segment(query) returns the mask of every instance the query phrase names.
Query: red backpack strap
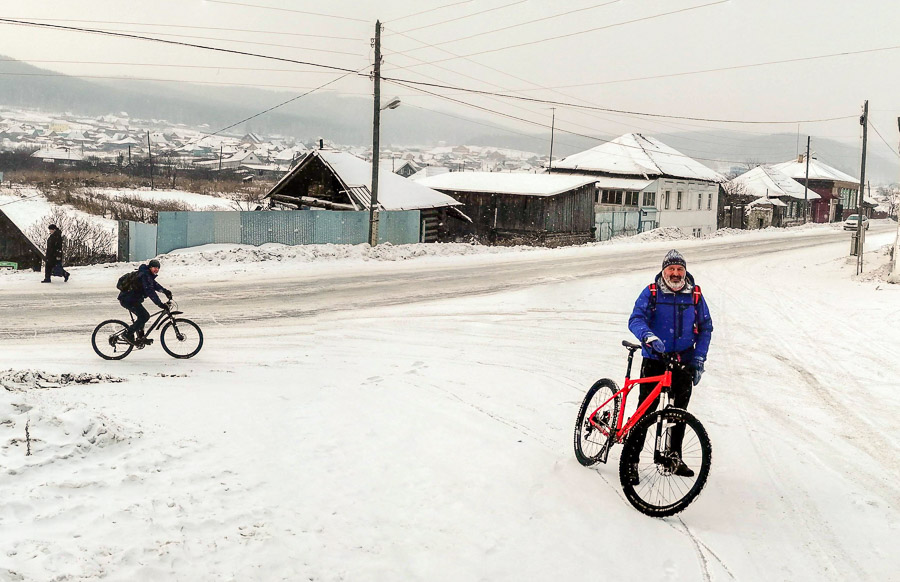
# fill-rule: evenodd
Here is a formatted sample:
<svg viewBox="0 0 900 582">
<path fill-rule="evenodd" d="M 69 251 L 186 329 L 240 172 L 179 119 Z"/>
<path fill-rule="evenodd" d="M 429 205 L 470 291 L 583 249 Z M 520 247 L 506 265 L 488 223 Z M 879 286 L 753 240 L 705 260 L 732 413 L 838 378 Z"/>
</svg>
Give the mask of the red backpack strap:
<svg viewBox="0 0 900 582">
<path fill-rule="evenodd" d="M 694 309 L 694 323 L 693 327 L 695 335 L 699 335 L 699 323 L 700 317 L 699 306 L 699 302 L 702 295 L 701 289 L 699 285 L 695 285 L 693 291 L 692 290 Z"/>
<path fill-rule="evenodd" d="M 649 304 L 651 311 L 655 311 L 657 300 L 657 286 L 655 283 L 651 283 L 648 287 L 650 293 L 650 297 Z"/>
<path fill-rule="evenodd" d="M 695 285 L 693 291 L 693 303 L 694 305 L 698 305 L 701 297 L 701 289 L 699 285 Z"/>
</svg>

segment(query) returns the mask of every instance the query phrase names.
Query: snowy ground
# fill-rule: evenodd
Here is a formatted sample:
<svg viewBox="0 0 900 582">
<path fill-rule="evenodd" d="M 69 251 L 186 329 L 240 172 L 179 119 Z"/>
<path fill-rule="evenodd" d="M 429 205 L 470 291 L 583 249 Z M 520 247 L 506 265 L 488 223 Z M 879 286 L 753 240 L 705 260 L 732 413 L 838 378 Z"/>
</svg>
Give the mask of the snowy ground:
<svg viewBox="0 0 900 582">
<path fill-rule="evenodd" d="M 568 249 L 423 256 L 415 250 L 321 249 L 316 257 L 297 249 L 214 249 L 165 257 L 161 281 L 175 290 L 182 308 L 203 326 L 207 344 L 193 360 L 172 360 L 156 344 L 117 363 L 99 360 L 90 349 L 89 332 L 100 319 L 125 314 L 112 303 L 112 285 L 123 266 L 74 269 L 69 284 L 38 285 L 39 275 L 0 274 L 0 494 L 0 580 L 572 580 L 588 575 L 625 580 L 898 580 L 893 540 L 900 534 L 900 353 L 900 287 L 867 276 L 856 280 L 845 234 L 821 228 L 727 236 L 701 241 L 622 243 Z M 624 375 L 627 315 L 639 290 L 650 281 L 669 246 L 682 249 L 710 304 L 716 326 L 709 364 L 690 409 L 706 424 L 714 446 L 713 471 L 703 495 L 679 517 L 656 521 L 633 510 L 620 493 L 615 448 L 608 464 L 593 470 L 579 466 L 570 450 L 575 412 L 585 390 L 598 377 Z M 872 268 L 887 261 L 880 248 L 893 241 L 896 227 L 873 225 L 866 261 Z"/>
</svg>

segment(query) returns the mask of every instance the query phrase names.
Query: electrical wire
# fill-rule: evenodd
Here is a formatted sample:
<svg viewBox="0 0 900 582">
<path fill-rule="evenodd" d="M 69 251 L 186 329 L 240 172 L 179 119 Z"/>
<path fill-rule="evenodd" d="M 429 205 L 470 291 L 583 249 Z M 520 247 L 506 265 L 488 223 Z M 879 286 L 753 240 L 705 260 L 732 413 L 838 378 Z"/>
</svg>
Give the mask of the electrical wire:
<svg viewBox="0 0 900 582">
<path fill-rule="evenodd" d="M 355 72 L 353 69 L 287 58 L 222 48 L 203 45 L 123 33 L 107 32 L 102 30 L 42 23 L 4 18 L 0 18 L 0 23 L 5 23 L 13 25 L 78 32 L 153 42 L 213 51 L 244 56 L 249 56 L 317 67 L 342 72 Z"/>
<path fill-rule="evenodd" d="M 368 21 L 364 19 L 334 15 L 306 11 L 276 7 L 260 5 L 222 0 L 204 0 L 211 3 L 230 5 L 286 12 L 336 19 L 359 22 L 367 23 Z"/>
<path fill-rule="evenodd" d="M 132 26 L 145 26 L 171 28 L 223 31 L 224 32 L 236 32 L 260 34 L 305 37 L 331 39 L 329 40 L 340 40 L 361 41 L 365 39 L 357 37 L 348 37 L 302 33 L 247 29 L 219 27 L 199 26 L 154 23 L 138 22 L 116 21 L 83 20 L 79 19 L 62 19 L 23 17 L 29 20 L 41 22 L 61 22 L 76 23 L 99 24 L 125 25 Z M 10 16 L 9 18 L 19 18 Z"/>
<path fill-rule="evenodd" d="M 488 49 L 464 55 L 458 58 L 473 56 L 498 52 L 507 50 L 575 36 L 635 23 L 700 9 L 728 2 L 731 0 L 717 0 L 706 4 L 689 7 L 668 12 L 652 15 L 631 20 L 555 36 L 492 49 Z M 445 62 L 445 61 L 452 60 L 456 57 L 429 62 L 425 64 Z"/>
<path fill-rule="evenodd" d="M 409 32 L 441 25 L 469 18 L 491 12 L 503 9 L 523 3 L 529 0 L 516 0 L 515 2 L 469 14 L 449 19 L 436 23 L 421 26 L 405 30 L 404 32 Z"/>
<path fill-rule="evenodd" d="M 416 16 L 443 9 L 455 6 L 472 2 L 474 0 L 463 0 L 456 2 L 440 6 L 419 12 L 411 14 L 397 18 L 388 20 L 391 22 L 395 22 Z"/>
<path fill-rule="evenodd" d="M 869 126 L 872 128 L 882 141 L 892 153 L 896 157 L 900 158 L 900 153 L 891 146 L 888 143 L 872 122 L 871 120 L 868 120 Z"/>
<path fill-rule="evenodd" d="M 532 24 L 580 12 L 591 10 L 619 2 L 622 0 L 611 0 L 606 2 L 561 13 L 555 14 L 500 28 L 450 40 L 435 43 L 428 46 L 439 46 L 463 41 L 478 37 Z M 406 51 L 402 54 L 405 54 L 410 51 Z M 411 49 L 415 51 L 420 49 Z"/>
<path fill-rule="evenodd" d="M 285 69 L 250 67 L 243 67 L 208 65 L 194 65 L 179 63 L 156 63 L 111 61 L 92 61 L 70 60 L 36 59 L 22 59 L 0 58 L 0 63 L 7 62 L 25 62 L 30 64 L 37 63 L 68 64 L 99 65 L 142 67 L 182 68 L 195 69 L 231 70 L 242 71 L 281 72 L 304 74 L 331 74 L 331 71 L 315 70 Z M 68 75 L 78 77 L 78 75 Z"/>
</svg>

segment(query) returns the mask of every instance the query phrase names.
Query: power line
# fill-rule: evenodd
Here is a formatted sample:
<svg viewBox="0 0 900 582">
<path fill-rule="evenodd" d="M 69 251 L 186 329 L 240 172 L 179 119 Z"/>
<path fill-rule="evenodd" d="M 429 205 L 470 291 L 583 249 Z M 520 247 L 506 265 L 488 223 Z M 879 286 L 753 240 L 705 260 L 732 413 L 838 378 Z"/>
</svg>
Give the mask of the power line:
<svg viewBox="0 0 900 582">
<path fill-rule="evenodd" d="M 552 105 L 556 106 L 599 111 L 640 116 L 699 121 L 718 123 L 749 124 L 786 124 L 827 122 L 857 117 L 853 115 L 819 119 L 803 120 L 771 120 L 765 121 L 703 118 L 631 111 L 562 102 L 558 101 L 526 97 L 447 85 L 387 77 L 383 77 L 384 81 L 403 82 L 418 85 L 461 91 L 476 94 L 489 95 Z"/>
<path fill-rule="evenodd" d="M 388 20 L 393 23 L 402 20 L 416 16 L 439 10 L 450 7 L 468 3 L 472 2 L 474 0 L 464 0 L 440 6 L 419 12 L 411 14 L 394 19 Z"/>
<path fill-rule="evenodd" d="M 411 32 L 413 31 L 436 26 L 465 19 L 490 12 L 503 9 L 526 2 L 528 0 L 516 0 L 515 2 L 477 12 L 431 24 L 421 26 L 405 30 L 404 32 Z"/>
<path fill-rule="evenodd" d="M 101 30 L 42 23 L 4 18 L 0 18 L 0 23 L 58 30 L 79 32 L 160 43 L 195 48 L 244 56 L 249 56 L 317 67 L 342 72 L 356 72 L 352 69 L 342 67 L 267 55 L 203 45 L 123 33 L 105 31 Z"/>
<path fill-rule="evenodd" d="M 894 46 L 826 54 L 808 57 L 804 57 L 763 62 L 750 64 L 730 66 L 683 72 L 605 81 L 548 87 L 554 89 L 565 89 L 648 80 L 691 75 L 741 69 L 814 60 L 893 50 L 900 50 L 900 45 Z M 521 89 L 512 92 L 519 92 L 532 91 L 537 89 Z"/>
<path fill-rule="evenodd" d="M 137 26 L 144 26 L 187 29 L 210 30 L 228 32 L 237 32 L 272 35 L 293 36 L 301 37 L 322 38 L 334 40 L 343 40 L 358 41 L 365 40 L 358 37 L 348 37 L 302 33 L 287 32 L 221 27 L 196 26 L 186 25 L 153 23 L 139 22 L 68 19 L 34 18 L 27 18 L 32 21 L 45 22 L 59 22 L 120 25 Z"/>
<path fill-rule="evenodd" d="M 469 107 L 507 118 L 548 129 L 550 127 L 544 124 L 504 113 L 481 106 L 456 99 L 417 87 L 408 85 L 404 82 L 391 79 L 381 78 L 383 80 L 436 97 L 450 101 Z M 596 141 L 603 143 L 611 143 L 611 140 L 609 140 L 557 127 L 556 130 L 573 135 Z M 669 155 L 689 159 L 715 162 L 739 164 L 744 162 L 732 160 L 712 159 L 708 158 L 687 156 L 683 154 L 667 154 Z M 619 144 L 622 148 L 637 149 L 644 151 L 643 148 Z"/>
<path fill-rule="evenodd" d="M 61 60 L 51 59 L 6 59 L 0 58 L 0 62 L 24 62 L 29 64 L 38 63 L 71 64 L 94 65 L 104 65 L 138 67 L 155 67 L 224 70 L 296 73 L 301 74 L 330 74 L 330 71 L 316 70 L 285 69 L 250 67 L 243 67 L 208 65 L 195 65 L 179 63 L 148 63 L 144 62 L 104 61 Z M 80 75 L 68 75 L 78 77 Z"/>
<path fill-rule="evenodd" d="M 877 129 L 871 121 L 872 120 L 868 120 L 869 126 L 872 128 L 882 141 L 892 153 L 896 157 L 900 158 L 900 154 L 891 146 L 888 143 L 882 135 Z"/>
<path fill-rule="evenodd" d="M 497 48 L 484 50 L 464 55 L 457 58 L 462 58 L 508 50 L 513 48 L 517 48 L 570 37 L 589 33 L 625 25 L 654 19 L 662 17 L 704 8 L 728 2 L 731 0 L 716 0 L 716 1 L 705 4 L 685 8 L 622 22 L 546 38 Z M 438 63 L 453 60 L 457 57 L 428 62 L 424 64 Z"/>
<path fill-rule="evenodd" d="M 612 0 L 607 2 L 552 15 L 523 22 L 484 32 L 478 33 L 463 37 L 457 38 L 452 40 L 435 43 L 429 46 L 437 46 L 455 43 L 474 38 L 536 23 L 580 12 L 591 10 L 613 4 L 622 0 Z M 411 51 L 404 51 L 404 54 Z M 411 50 L 419 50 L 418 48 Z"/>
<path fill-rule="evenodd" d="M 364 19 L 355 18 L 336 15 L 332 15 L 306 11 L 268 6 L 237 2 L 222 0 L 206 0 L 207 2 L 221 4 L 270 10 L 301 14 L 328 18 L 367 23 L 369 22 Z"/>
<path fill-rule="evenodd" d="M 106 29 L 96 29 L 97 31 L 118 33 L 122 32 L 136 34 L 152 34 L 166 37 L 187 38 L 216 41 L 222 41 L 230 43 L 246 44 L 311 51 L 353 56 L 363 56 L 359 53 L 317 48 L 310 47 L 253 41 L 195 35 L 147 31 L 141 31 Z"/>
</svg>

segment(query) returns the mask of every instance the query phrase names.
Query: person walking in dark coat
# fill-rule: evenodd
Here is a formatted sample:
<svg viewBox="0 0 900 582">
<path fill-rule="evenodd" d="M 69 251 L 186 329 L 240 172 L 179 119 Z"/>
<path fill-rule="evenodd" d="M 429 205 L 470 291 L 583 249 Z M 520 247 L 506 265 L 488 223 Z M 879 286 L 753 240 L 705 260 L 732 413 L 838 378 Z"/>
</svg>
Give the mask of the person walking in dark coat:
<svg viewBox="0 0 900 582">
<path fill-rule="evenodd" d="M 143 336 L 144 326 L 151 316 L 142 304 L 144 299 L 148 298 L 161 309 L 168 309 L 160 299 L 156 291 L 162 292 L 168 300 L 172 300 L 172 293 L 157 282 L 156 278 L 160 269 L 160 262 L 154 259 L 139 267 L 137 278 L 131 288 L 122 290 L 118 296 L 118 300 L 123 307 L 136 316 L 133 324 L 127 328 L 126 337 L 131 342 L 150 343 Z"/>
<path fill-rule="evenodd" d="M 64 269 L 62 265 L 63 253 L 63 247 L 62 234 L 58 227 L 54 224 L 50 224 L 48 228 L 51 233 L 47 241 L 45 267 L 45 276 L 41 283 L 51 283 L 51 276 L 60 276 L 64 278 L 64 282 L 68 281 L 70 273 Z"/>
</svg>

